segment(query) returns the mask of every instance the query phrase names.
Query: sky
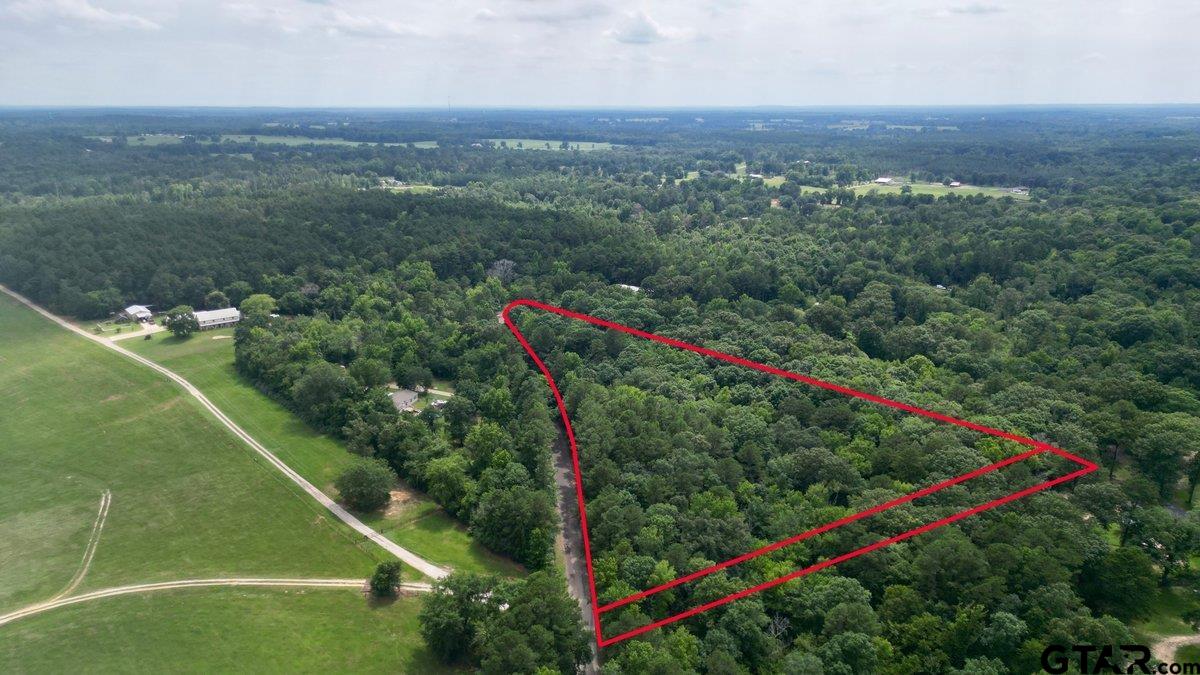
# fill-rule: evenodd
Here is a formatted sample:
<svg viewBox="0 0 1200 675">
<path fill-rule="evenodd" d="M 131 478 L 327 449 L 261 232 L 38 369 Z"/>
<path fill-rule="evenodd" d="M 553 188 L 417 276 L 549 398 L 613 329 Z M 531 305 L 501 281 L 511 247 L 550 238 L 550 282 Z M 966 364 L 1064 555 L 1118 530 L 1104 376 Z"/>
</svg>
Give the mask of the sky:
<svg viewBox="0 0 1200 675">
<path fill-rule="evenodd" d="M 0 105 L 384 107 L 595 107 L 1170 103 L 1200 103 L 1200 3 L 1193 0 L 811 0 L 800 2 L 753 0 L 422 0 L 0 0 Z"/>
</svg>

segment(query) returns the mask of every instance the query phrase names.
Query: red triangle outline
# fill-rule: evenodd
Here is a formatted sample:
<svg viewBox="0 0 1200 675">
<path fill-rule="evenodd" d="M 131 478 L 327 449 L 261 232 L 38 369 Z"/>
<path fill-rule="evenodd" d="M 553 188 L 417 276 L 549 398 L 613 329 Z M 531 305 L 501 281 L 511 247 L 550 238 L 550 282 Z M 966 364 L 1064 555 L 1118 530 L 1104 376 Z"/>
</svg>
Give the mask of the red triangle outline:
<svg viewBox="0 0 1200 675">
<path fill-rule="evenodd" d="M 826 568 L 1074 479 L 1099 469 L 1096 464 L 1047 443 L 808 376 L 789 371 L 531 299 L 517 299 L 505 306 L 499 316 L 541 372 L 555 399 L 570 446 L 596 641 L 601 648 Z M 527 307 L 624 333 L 701 355 L 941 422 L 951 424 L 1028 446 L 1030 450 L 812 529 L 683 576 L 656 587 L 635 593 L 603 606 L 598 605 L 578 450 L 573 429 L 557 384 L 547 367 L 512 320 L 511 311 L 519 307 Z M 1053 453 L 1083 468 L 959 512 L 905 532 L 684 611 L 610 638 L 603 638 L 601 615 L 654 594 L 850 523 L 1045 452 Z"/>
</svg>

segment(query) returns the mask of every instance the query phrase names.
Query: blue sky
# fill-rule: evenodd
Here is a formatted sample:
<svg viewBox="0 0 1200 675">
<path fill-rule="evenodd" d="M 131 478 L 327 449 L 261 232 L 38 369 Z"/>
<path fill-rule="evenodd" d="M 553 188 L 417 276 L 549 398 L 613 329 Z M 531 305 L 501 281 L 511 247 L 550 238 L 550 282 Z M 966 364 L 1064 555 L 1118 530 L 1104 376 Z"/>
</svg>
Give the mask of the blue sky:
<svg viewBox="0 0 1200 675">
<path fill-rule="evenodd" d="M 434 2 L 353 0 L 0 0 L 0 105 L 561 106 L 673 106 L 1102 103 L 1200 103 L 1200 4 L 1191 0 L 947 0 L 766 2 L 757 0 L 707 0 L 639 2 L 596 0 L 445 0 Z"/>
</svg>

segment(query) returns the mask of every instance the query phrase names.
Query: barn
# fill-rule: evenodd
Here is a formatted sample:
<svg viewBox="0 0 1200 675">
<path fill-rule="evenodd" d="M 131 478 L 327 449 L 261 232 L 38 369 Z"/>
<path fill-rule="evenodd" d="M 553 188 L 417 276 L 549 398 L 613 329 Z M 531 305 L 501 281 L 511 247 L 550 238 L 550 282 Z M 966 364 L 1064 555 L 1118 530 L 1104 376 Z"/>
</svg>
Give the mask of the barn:
<svg viewBox="0 0 1200 675">
<path fill-rule="evenodd" d="M 200 330 L 214 329 L 233 325 L 240 321 L 241 316 L 239 311 L 235 308 L 226 308 L 224 309 L 195 311 L 194 314 Z"/>
</svg>

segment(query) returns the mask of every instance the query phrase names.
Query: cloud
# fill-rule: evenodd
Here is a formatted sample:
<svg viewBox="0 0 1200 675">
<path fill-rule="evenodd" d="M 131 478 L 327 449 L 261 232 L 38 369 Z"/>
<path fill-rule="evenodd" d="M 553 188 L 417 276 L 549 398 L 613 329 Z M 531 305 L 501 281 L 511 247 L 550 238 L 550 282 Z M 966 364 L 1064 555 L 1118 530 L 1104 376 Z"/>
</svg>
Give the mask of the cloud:
<svg viewBox="0 0 1200 675">
<path fill-rule="evenodd" d="M 658 43 L 683 37 L 686 32 L 661 26 L 643 11 L 639 11 L 635 13 L 627 14 L 624 21 L 616 27 L 606 32 L 606 34 L 619 42 L 627 44 L 644 45 Z"/>
<path fill-rule="evenodd" d="M 223 9 L 245 23 L 260 25 L 286 33 L 293 34 L 311 32 L 322 32 L 330 35 L 369 38 L 394 38 L 421 35 L 420 31 L 410 26 L 377 16 L 350 13 L 344 10 L 326 6 L 318 2 L 307 2 L 308 8 L 268 6 L 263 3 L 227 3 Z"/>
<path fill-rule="evenodd" d="M 326 28 L 330 33 L 361 37 L 378 38 L 401 37 L 418 35 L 419 31 L 399 23 L 381 18 L 361 15 L 353 15 L 341 10 L 334 10 L 329 17 Z"/>
<path fill-rule="evenodd" d="M 560 25 L 583 21 L 608 15 L 612 12 L 608 6 L 597 2 L 570 2 L 559 4 L 551 2 L 532 2 L 527 0 L 518 3 L 518 8 L 510 12 L 498 12 L 488 8 L 479 9 L 474 15 L 474 20 L 489 21 L 511 20 L 516 22 Z"/>
<path fill-rule="evenodd" d="M 58 24 L 67 23 L 78 26 L 103 29 L 115 29 L 124 28 L 142 30 L 156 30 L 162 28 L 160 24 L 135 14 L 108 10 L 97 6 L 86 0 L 23 0 L 11 4 L 6 8 L 0 9 L 0 16 L 6 14 L 30 22 L 53 22 Z"/>
<path fill-rule="evenodd" d="M 971 4 L 950 7 L 948 11 L 955 14 L 966 15 L 988 15 L 1006 12 L 1006 8 L 996 5 L 976 2 Z"/>
</svg>

